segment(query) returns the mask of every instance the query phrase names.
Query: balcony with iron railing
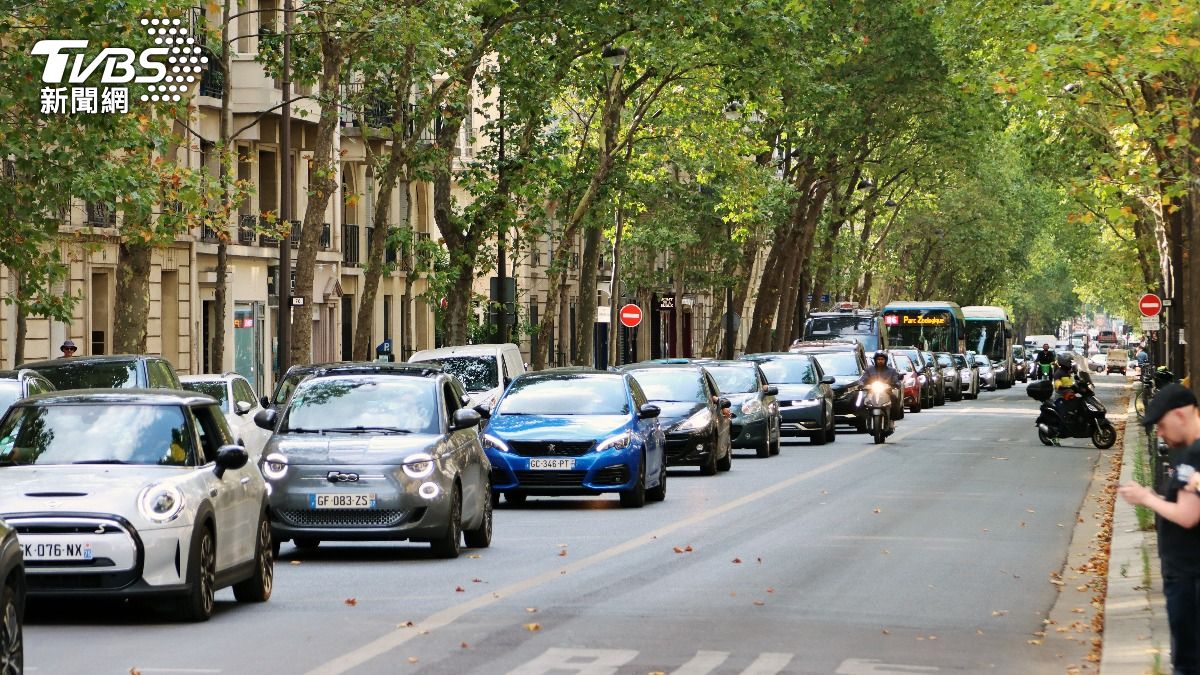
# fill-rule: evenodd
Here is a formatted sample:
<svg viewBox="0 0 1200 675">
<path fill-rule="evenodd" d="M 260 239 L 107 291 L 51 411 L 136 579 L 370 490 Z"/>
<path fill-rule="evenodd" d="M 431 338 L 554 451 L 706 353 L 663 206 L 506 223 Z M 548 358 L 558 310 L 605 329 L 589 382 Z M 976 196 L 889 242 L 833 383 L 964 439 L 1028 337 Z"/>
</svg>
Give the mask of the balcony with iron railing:
<svg viewBox="0 0 1200 675">
<path fill-rule="evenodd" d="M 252 214 L 242 214 L 239 219 L 238 234 L 238 243 L 242 245 L 252 245 L 255 243 L 258 221 L 258 217 Z"/>
<path fill-rule="evenodd" d="M 85 203 L 85 224 L 94 227 L 116 227 L 116 210 L 113 205 L 89 201 Z"/>
<path fill-rule="evenodd" d="M 343 263 L 348 266 L 358 266 L 360 262 L 360 248 L 359 243 L 360 229 L 357 224 L 342 224 L 342 245 Z"/>
<path fill-rule="evenodd" d="M 202 72 L 199 88 L 199 95 L 221 99 L 225 93 L 226 79 L 223 63 L 210 49 L 204 47 L 202 53 L 209 59 Z"/>
</svg>

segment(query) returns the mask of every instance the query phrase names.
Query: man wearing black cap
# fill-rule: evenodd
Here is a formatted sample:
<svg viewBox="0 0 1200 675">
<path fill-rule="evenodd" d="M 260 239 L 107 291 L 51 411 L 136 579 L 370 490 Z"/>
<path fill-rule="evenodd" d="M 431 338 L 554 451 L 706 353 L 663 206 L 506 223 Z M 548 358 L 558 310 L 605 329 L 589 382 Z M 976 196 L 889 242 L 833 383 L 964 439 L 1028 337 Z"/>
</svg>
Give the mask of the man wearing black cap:
<svg viewBox="0 0 1200 675">
<path fill-rule="evenodd" d="M 1195 528 L 1200 521 L 1200 496 L 1195 487 L 1200 481 L 1200 411 L 1195 394 L 1179 384 L 1170 384 L 1159 391 L 1147 408 L 1144 421 L 1148 429 L 1157 423 L 1157 434 L 1172 449 L 1184 448 L 1167 484 L 1165 497 L 1157 495 L 1147 487 L 1132 483 L 1120 486 L 1118 492 L 1129 504 L 1146 506 L 1162 517 L 1158 533 L 1164 592 L 1172 640 L 1172 658 L 1175 674 L 1200 674 L 1200 529 Z"/>
</svg>

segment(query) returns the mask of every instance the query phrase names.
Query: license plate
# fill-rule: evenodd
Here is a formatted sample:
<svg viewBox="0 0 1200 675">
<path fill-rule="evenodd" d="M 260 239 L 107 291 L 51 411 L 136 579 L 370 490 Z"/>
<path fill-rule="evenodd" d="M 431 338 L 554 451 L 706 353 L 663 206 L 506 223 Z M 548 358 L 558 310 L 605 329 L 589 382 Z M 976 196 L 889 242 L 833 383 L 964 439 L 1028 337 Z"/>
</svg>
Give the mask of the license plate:
<svg viewBox="0 0 1200 675">
<path fill-rule="evenodd" d="M 68 561 L 93 560 L 94 554 L 91 543 L 44 542 L 42 543 L 34 543 L 22 544 L 24 560 L 29 561 Z"/>
<path fill-rule="evenodd" d="M 309 504 L 311 509 L 372 509 L 376 507 L 376 495 L 372 493 L 315 493 L 310 495 Z"/>
<path fill-rule="evenodd" d="M 529 460 L 529 465 L 531 470 L 572 470 L 575 466 L 575 460 L 568 458 L 533 458 Z"/>
</svg>

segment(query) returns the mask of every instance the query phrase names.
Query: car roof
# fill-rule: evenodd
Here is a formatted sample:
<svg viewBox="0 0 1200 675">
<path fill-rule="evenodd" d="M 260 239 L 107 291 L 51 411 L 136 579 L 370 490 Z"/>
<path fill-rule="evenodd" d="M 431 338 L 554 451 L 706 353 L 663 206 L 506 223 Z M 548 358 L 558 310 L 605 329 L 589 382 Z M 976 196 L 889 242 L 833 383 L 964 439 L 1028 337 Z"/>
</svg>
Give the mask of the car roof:
<svg viewBox="0 0 1200 675">
<path fill-rule="evenodd" d="M 86 363 L 120 363 L 155 359 L 162 360 L 161 356 L 153 355 L 123 354 L 121 355 L 101 355 L 70 357 L 50 359 L 26 363 L 21 365 L 22 369 L 34 369 L 42 367 L 52 367 L 56 366 Z"/>
<path fill-rule="evenodd" d="M 429 377 L 445 372 L 439 364 L 426 362 L 402 363 L 367 361 L 369 362 L 351 362 L 324 364 L 305 369 L 297 372 L 303 372 L 310 376 L 348 375 L 359 374 L 398 375 Z"/>
<path fill-rule="evenodd" d="M 629 372 L 636 370 L 686 370 L 696 372 L 702 370 L 703 365 L 689 361 L 675 362 L 653 361 L 649 362 L 639 362 L 622 366 L 622 370 Z"/>
<path fill-rule="evenodd" d="M 756 367 L 755 362 L 747 359 L 736 359 L 732 360 L 726 359 L 698 359 L 692 362 L 699 366 L 708 367 L 712 366 L 719 367 L 727 367 L 731 366 L 742 367 Z"/>
<path fill-rule="evenodd" d="M 767 352 L 748 354 L 744 356 L 744 360 L 751 361 L 766 360 L 765 356 L 771 359 L 791 357 L 811 357 L 809 350 L 805 349 L 805 351 L 790 352 Z M 837 351 L 835 350 L 826 350 L 829 351 Z"/>
<path fill-rule="evenodd" d="M 599 375 L 612 376 L 622 376 L 626 374 L 622 371 L 618 372 L 601 370 L 583 366 L 567 366 L 553 368 L 532 372 L 523 373 L 519 376 L 523 379 L 532 378 L 536 378 L 543 375 L 564 374 Z"/>
<path fill-rule="evenodd" d="M 241 374 L 232 372 L 221 374 L 201 374 L 179 375 L 180 383 L 195 382 L 205 382 L 228 381 L 237 378 L 246 379 Z"/>
<path fill-rule="evenodd" d="M 189 391 L 164 389 L 131 389 L 86 389 L 57 391 L 40 394 L 24 399 L 27 402 L 34 402 L 46 405 L 94 404 L 115 405 L 203 405 L 215 403 L 214 399 L 208 396 Z"/>
<path fill-rule="evenodd" d="M 491 344 L 477 344 L 443 347 L 418 351 L 409 360 L 413 362 L 430 358 L 437 358 L 461 355 L 465 356 L 476 355 L 493 355 L 502 349 L 508 347 L 517 347 L 510 343 L 495 343 Z"/>
</svg>

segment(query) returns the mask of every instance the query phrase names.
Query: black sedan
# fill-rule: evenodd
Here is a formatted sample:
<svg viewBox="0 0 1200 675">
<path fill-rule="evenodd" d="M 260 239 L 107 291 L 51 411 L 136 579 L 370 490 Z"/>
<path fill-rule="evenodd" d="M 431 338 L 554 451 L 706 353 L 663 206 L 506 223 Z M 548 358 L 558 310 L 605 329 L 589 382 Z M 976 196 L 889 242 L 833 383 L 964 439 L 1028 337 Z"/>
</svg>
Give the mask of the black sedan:
<svg viewBox="0 0 1200 675">
<path fill-rule="evenodd" d="M 860 433 L 866 431 L 867 415 L 858 395 L 862 392 L 861 377 L 867 366 L 867 358 L 862 345 L 853 342 L 847 343 L 824 342 L 826 343 L 803 343 L 791 346 L 790 352 L 812 355 L 817 361 L 824 375 L 832 376 L 835 382 L 831 385 L 834 401 L 834 414 L 837 422 L 852 425 Z"/>
<path fill-rule="evenodd" d="M 15 530 L 0 520 L 0 579 L 3 583 L 2 590 L 3 596 L 0 605 L 0 673 L 21 673 L 23 669 L 23 630 L 22 626 L 25 603 L 25 582 L 22 549 Z"/>
<path fill-rule="evenodd" d="M 429 542 L 437 557 L 458 557 L 463 539 L 469 548 L 489 547 L 492 534 L 491 466 L 484 453 L 478 433 L 480 413 L 464 406 L 465 394 L 459 381 L 436 366 L 380 363 L 361 366 L 362 372 L 316 371 L 300 382 L 283 409 L 266 409 L 255 416 L 256 425 L 275 430 L 263 453 L 261 471 L 272 488 L 270 500 L 271 523 L 276 542 L 291 539 L 300 549 L 317 547 L 322 540 L 405 540 Z"/>
<path fill-rule="evenodd" d="M 731 442 L 734 448 L 753 448 L 760 459 L 779 453 L 781 419 L 776 396 L 779 390 L 771 384 L 757 363 L 743 360 L 731 361 L 698 361 L 712 375 L 722 395 L 732 401 Z"/>
<path fill-rule="evenodd" d="M 777 397 L 781 418 L 781 434 L 788 436 L 807 436 L 812 444 L 819 445 L 835 440 L 836 435 L 833 385 L 835 381 L 833 377 L 825 374 L 814 356 L 808 354 L 788 353 L 747 354 L 744 359 L 756 362 L 765 374 L 770 384 L 777 388 Z"/>
<path fill-rule="evenodd" d="M 638 363 L 624 368 L 641 388 L 649 402 L 661 410 L 659 421 L 666 434 L 666 453 L 668 466 L 699 465 L 703 476 L 731 469 L 732 459 L 730 436 L 731 402 L 720 395 L 720 390 L 711 376 L 700 366 L 693 364 L 661 363 Z"/>
</svg>

